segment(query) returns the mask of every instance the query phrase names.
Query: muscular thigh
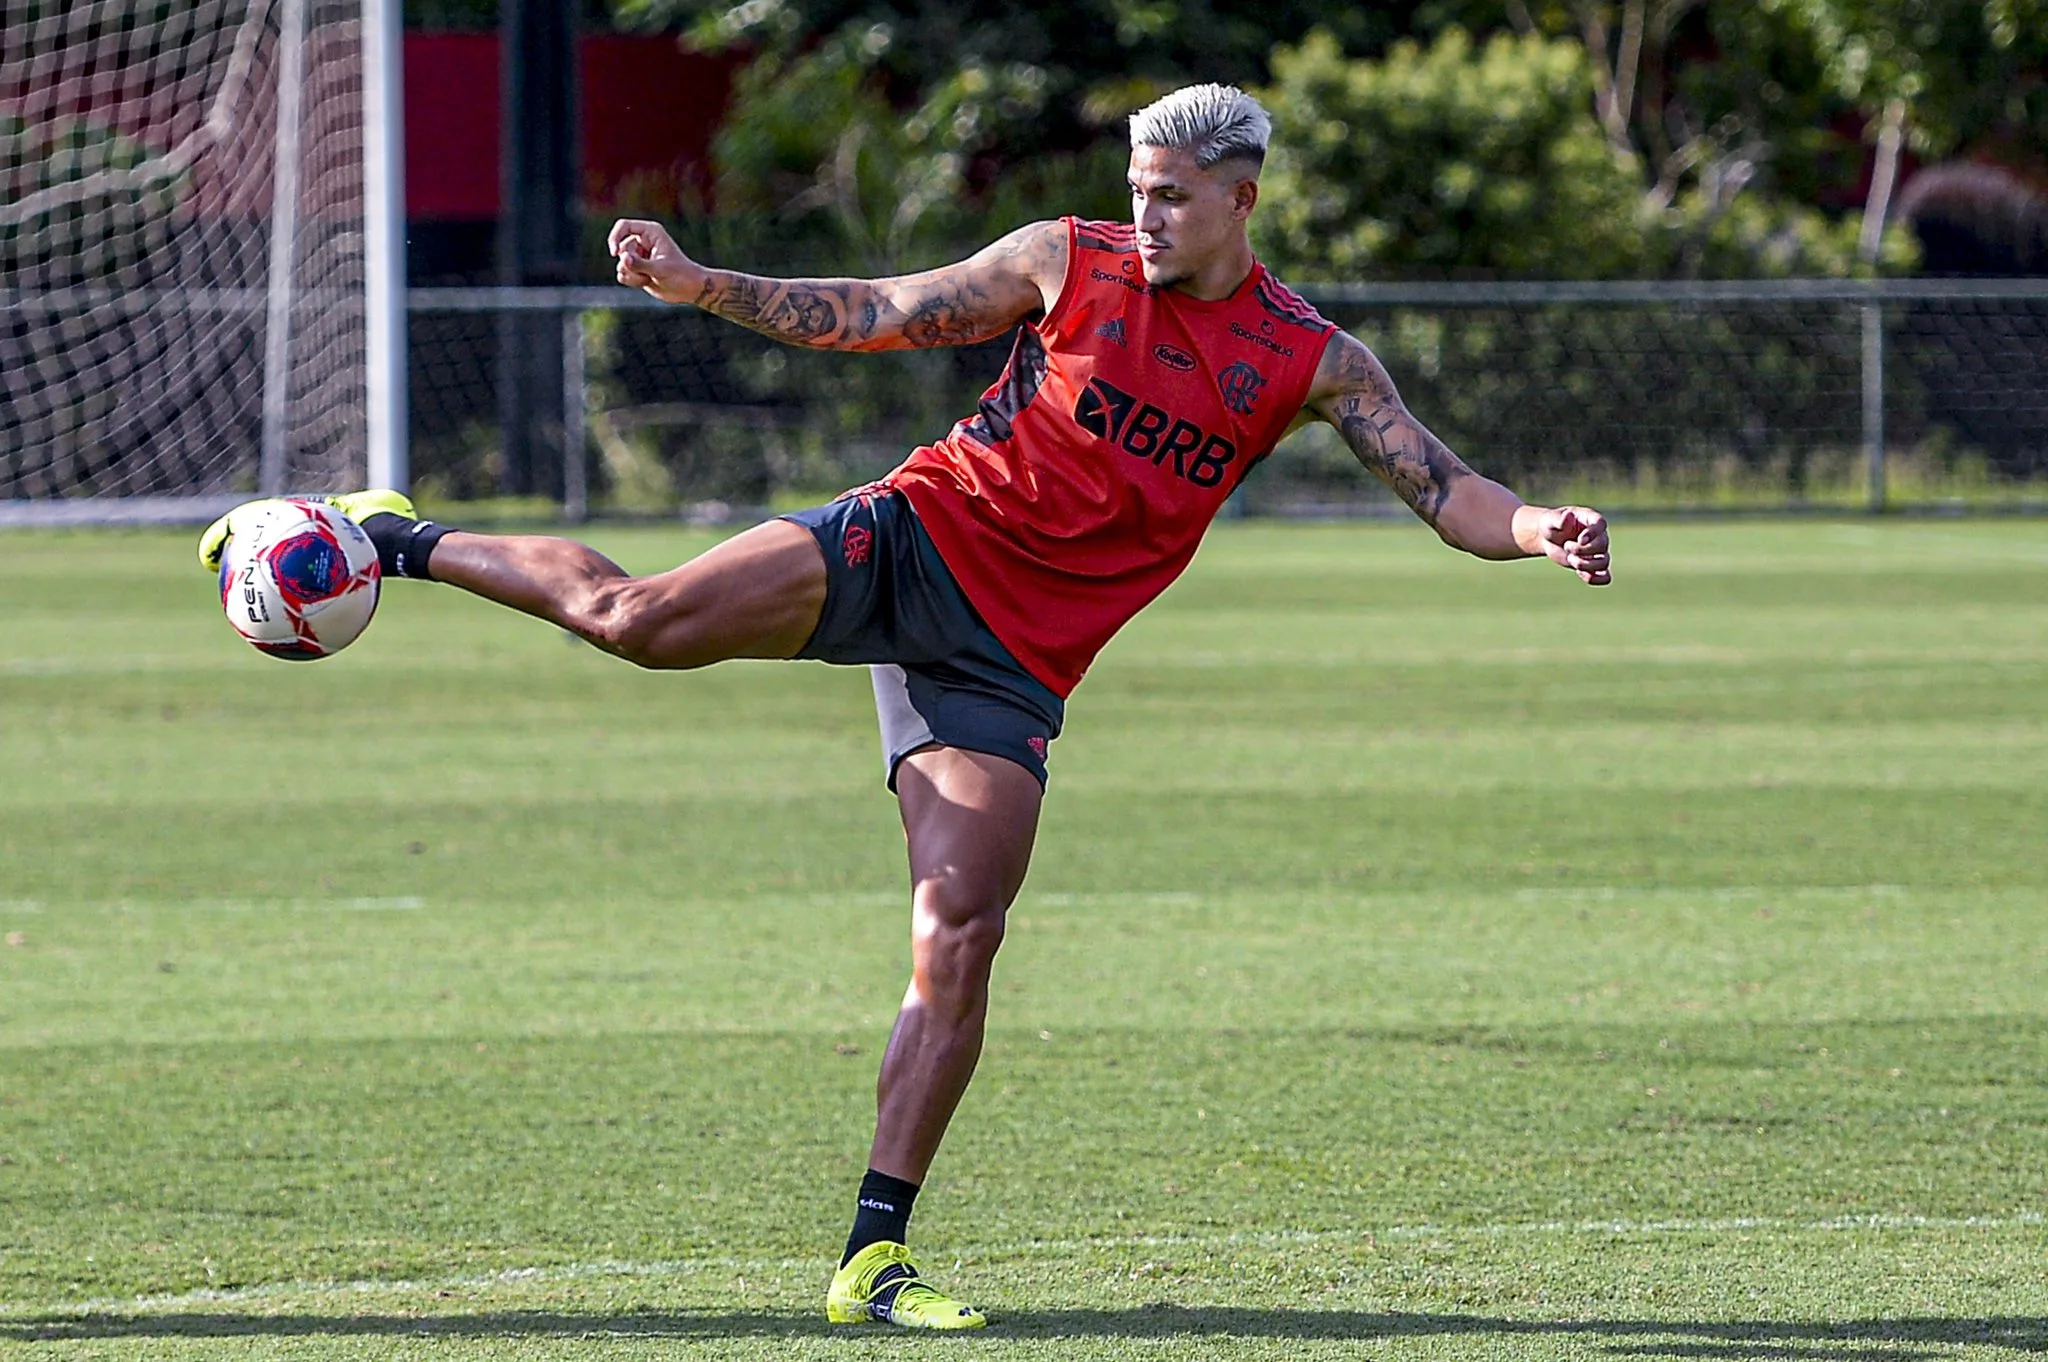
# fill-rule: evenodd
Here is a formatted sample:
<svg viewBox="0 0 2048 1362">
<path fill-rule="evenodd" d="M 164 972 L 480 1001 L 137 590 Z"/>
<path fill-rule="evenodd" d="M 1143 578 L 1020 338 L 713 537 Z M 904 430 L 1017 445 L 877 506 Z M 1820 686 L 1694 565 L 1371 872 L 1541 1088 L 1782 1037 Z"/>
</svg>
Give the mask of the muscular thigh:
<svg viewBox="0 0 2048 1362">
<path fill-rule="evenodd" d="M 905 757 L 897 770 L 897 790 L 907 837 L 911 875 L 919 910 L 947 916 L 1006 910 L 1022 886 L 1033 848 L 1043 793 L 1036 777 L 1023 766 L 999 756 L 952 747 L 931 746 Z"/>
<path fill-rule="evenodd" d="M 636 617 L 649 621 L 644 649 L 655 666 L 689 668 L 731 658 L 788 658 L 796 655 L 816 628 L 826 595 L 826 575 L 822 555 L 811 533 L 798 526 L 776 519 L 743 532 L 671 571 L 622 583 Z"/>
</svg>

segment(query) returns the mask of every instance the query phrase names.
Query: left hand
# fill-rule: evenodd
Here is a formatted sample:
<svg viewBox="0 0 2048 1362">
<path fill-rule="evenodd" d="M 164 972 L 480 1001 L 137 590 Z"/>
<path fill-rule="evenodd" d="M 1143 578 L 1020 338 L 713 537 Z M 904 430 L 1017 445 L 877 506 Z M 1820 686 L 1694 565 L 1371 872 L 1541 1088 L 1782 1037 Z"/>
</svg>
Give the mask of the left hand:
<svg viewBox="0 0 2048 1362">
<path fill-rule="evenodd" d="M 1549 508 L 1524 507 L 1524 513 L 1533 513 L 1517 535 L 1527 550 L 1540 554 L 1577 573 L 1587 585 L 1602 586 L 1612 583 L 1608 525 L 1601 513 L 1581 505 Z"/>
</svg>

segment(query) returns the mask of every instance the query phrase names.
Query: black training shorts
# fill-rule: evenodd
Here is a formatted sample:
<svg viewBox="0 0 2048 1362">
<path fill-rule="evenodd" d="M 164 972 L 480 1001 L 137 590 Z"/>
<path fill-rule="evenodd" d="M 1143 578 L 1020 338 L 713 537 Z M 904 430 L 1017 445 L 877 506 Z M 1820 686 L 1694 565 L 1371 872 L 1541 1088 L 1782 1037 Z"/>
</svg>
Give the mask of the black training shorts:
<svg viewBox="0 0 2048 1362">
<path fill-rule="evenodd" d="M 818 626 L 798 657 L 840 664 L 871 665 L 889 784 L 893 790 L 897 766 L 908 753 L 933 744 L 998 755 L 1024 766 L 1044 786 L 1048 745 L 1061 731 L 1065 707 L 1061 698 L 1022 667 L 976 613 L 902 494 L 881 486 L 854 491 L 825 506 L 781 517 L 810 530 L 824 555 L 828 590 Z"/>
</svg>

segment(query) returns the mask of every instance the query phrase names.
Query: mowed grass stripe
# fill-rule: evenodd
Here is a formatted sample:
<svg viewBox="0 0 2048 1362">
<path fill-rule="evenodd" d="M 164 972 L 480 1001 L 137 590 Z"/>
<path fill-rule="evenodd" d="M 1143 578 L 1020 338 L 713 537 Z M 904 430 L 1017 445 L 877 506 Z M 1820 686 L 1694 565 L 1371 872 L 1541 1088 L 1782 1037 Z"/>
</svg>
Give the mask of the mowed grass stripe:
<svg viewBox="0 0 2048 1362">
<path fill-rule="evenodd" d="M 2048 1351 L 2043 969 L 2048 529 L 2031 523 L 1813 523 L 1624 526 L 1619 587 L 1590 593 L 1543 567 L 1468 564 L 1411 527 L 1224 526 L 1186 579 L 1115 643 L 1073 702 L 1036 865 L 999 965 L 990 1051 L 919 1213 L 918 1243 L 999 1321 L 969 1347 L 1006 1356 L 2011 1356 Z M 900 833 L 880 781 L 864 676 L 777 663 L 648 676 L 455 593 L 399 584 L 360 645 L 317 668 L 267 663 L 230 636 L 181 535 L 23 535 L 0 547 L 0 1346 L 51 1356 L 409 1355 L 834 1357 L 904 1341 L 825 1334 L 814 1307 L 863 1157 L 873 1071 L 906 964 Z M 594 530 L 600 546 L 634 567 L 663 567 L 709 541 L 679 532 Z"/>
<path fill-rule="evenodd" d="M 987 1263 L 1102 1256 L 1161 1249 L 1195 1250 L 1205 1253 L 1323 1247 L 1352 1250 L 1377 1248 L 1381 1243 L 1581 1238 L 1612 1242 L 1671 1239 L 1842 1236 L 1871 1240 L 1904 1236 L 1914 1240 L 1962 1234 L 1983 1243 L 2019 1234 L 2021 1247 L 2034 1241 L 2031 1233 L 2048 1224 L 2048 1215 L 2022 1212 L 2007 1216 L 1943 1217 L 1876 1215 L 1814 1220 L 1757 1217 L 1717 1220 L 1536 1222 L 1481 1225 L 1399 1224 L 1328 1230 L 1094 1236 L 1083 1239 L 1041 1239 L 982 1245 L 960 1262 Z M 32 1312 L 46 1317 L 111 1311 L 158 1312 L 192 1306 L 307 1303 L 334 1296 L 405 1296 L 428 1291 L 490 1291 L 601 1279 L 686 1278 L 737 1273 L 829 1275 L 836 1261 L 828 1255 L 754 1259 L 727 1254 L 640 1262 L 613 1260 L 511 1268 L 488 1274 L 417 1280 L 382 1278 L 347 1281 L 287 1281 L 242 1288 L 203 1288 L 172 1294 L 100 1298 L 26 1307 L 0 1302 L 0 1319 Z"/>
<path fill-rule="evenodd" d="M 2048 794 L 2031 788 L 1791 787 L 1762 783 L 1757 788 L 1713 786 L 1651 797 L 1623 789 L 1608 796 L 1520 790 L 1464 792 L 1257 790 L 1064 791 L 1047 811 L 1034 887 L 1080 893 L 1106 881 L 1146 889 L 1356 890 L 1499 889 L 1637 881 L 1653 885 L 1893 883 L 1937 888 L 2036 884 L 2041 862 L 2036 834 L 2048 821 Z M 559 805 L 337 801 L 299 808 L 276 821 L 253 809 L 138 808 L 117 820 L 65 810 L 9 814 L 0 848 L 12 867 L 9 896 L 41 900 L 414 895 L 467 901 L 647 898 L 673 893 L 684 903 L 732 894 L 885 890 L 902 878 L 900 836 L 893 809 L 870 791 L 851 798 L 571 800 Z M 1090 835 L 1114 819 L 1115 837 Z"/>
<path fill-rule="evenodd" d="M 2042 1295 L 2028 1284 L 2040 1241 L 1981 1226 L 1915 1233 L 1821 1231 L 1572 1238 L 1568 1251 L 1536 1254 L 1523 1236 L 1277 1245 L 1057 1246 L 1050 1250 L 948 1262 L 949 1277 L 976 1288 L 995 1318 L 986 1336 L 923 1345 L 1008 1355 L 1318 1356 L 1460 1357 L 1465 1356 L 2030 1357 L 2043 1347 Z M 192 1295 L 156 1303 L 108 1302 L 0 1318 L 0 1342 L 33 1342 L 34 1356 L 247 1356 L 250 1349 L 445 1357 L 451 1348 L 498 1356 L 611 1356 L 836 1357 L 919 1344 L 827 1327 L 813 1304 L 829 1258 L 804 1260 L 598 1263 L 416 1283 L 373 1282 Z M 1966 1265 L 1936 1286 L 1907 1276 L 1934 1254 Z"/>
<path fill-rule="evenodd" d="M 1130 1025 L 1274 1028 L 1584 1021 L 1785 1021 L 1930 1015 L 2033 1015 L 2048 944 L 2011 931 L 2039 902 L 2033 889 L 1930 889 L 1878 886 L 1546 887 L 1508 892 L 1027 894 L 1017 907 L 996 977 L 998 1031 Z M 18 941 L 1 959 L 0 1049 L 122 1040 L 315 1039 L 725 1031 L 877 1032 L 886 1025 L 907 960 L 902 890 L 684 898 L 621 897 L 594 903 L 425 899 L 56 903 L 0 907 L 0 929 Z"/>
<path fill-rule="evenodd" d="M 1252 713 L 1230 723 L 1203 723 L 1161 746 L 1155 733 L 1171 719 L 1134 712 L 1090 715 L 1073 742 L 1057 748 L 1060 799 L 1150 789 L 1265 796 L 1311 787 L 1332 796 L 1397 790 L 1414 797 L 1475 792 L 1538 798 L 1544 787 L 1529 763 L 1579 762 L 1609 790 L 1655 792 L 1764 787 L 2032 792 L 2048 782 L 2048 741 L 2037 724 L 2015 717 L 1897 723 L 1584 723 L 1527 725 L 1459 720 L 1395 730 L 1351 720 L 1301 728 Z M 653 734 L 571 730 L 509 742 L 501 728 L 434 728 L 411 745 L 416 762 L 448 765 L 447 801 L 531 806 L 584 798 L 783 800 L 828 792 L 838 798 L 872 796 L 879 765 L 865 729 L 853 740 L 795 734 L 774 745 L 676 728 Z M 224 724 L 213 730 L 135 734 L 146 755 L 85 754 L 76 738 L 16 741 L 21 760 L 51 772 L 46 782 L 0 787 L 0 809 L 84 818 L 113 799 L 138 810 L 191 805 L 180 779 L 236 730 Z M 298 768 L 282 763 L 238 772 L 237 784 L 207 801 L 210 809 L 242 813 L 335 802 Z M 795 790 L 787 774 L 798 767 L 821 773 Z M 394 783 L 375 775 L 362 782 L 369 792 Z"/>
<path fill-rule="evenodd" d="M 2034 1082 L 2048 1025 L 1989 1018 L 1928 1022 L 1246 1032 L 1085 1031 L 995 1035 L 920 1233 L 950 1254 L 1039 1239 L 1351 1230 L 1376 1224 L 1489 1225 L 1526 1222 L 2014 1216 L 2033 1207 L 2048 1159 L 2048 1099 Z M 436 1276 L 449 1270 L 730 1254 L 806 1257 L 858 1168 L 876 1033 L 840 1037 L 697 1035 L 583 1039 L 81 1047 L 7 1053 L 14 1249 L 1 1266 L 9 1299 L 92 1296 L 308 1277 Z M 1086 1160 L 1086 1179 L 1033 1176 L 1048 1153 Z"/>
</svg>

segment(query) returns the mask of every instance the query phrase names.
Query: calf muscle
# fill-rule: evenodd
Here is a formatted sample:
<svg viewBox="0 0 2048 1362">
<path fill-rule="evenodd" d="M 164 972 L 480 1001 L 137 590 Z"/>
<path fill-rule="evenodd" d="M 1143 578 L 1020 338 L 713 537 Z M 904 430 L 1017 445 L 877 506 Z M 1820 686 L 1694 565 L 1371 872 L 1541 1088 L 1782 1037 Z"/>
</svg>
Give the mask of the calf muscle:
<svg viewBox="0 0 2048 1362">
<path fill-rule="evenodd" d="M 439 580 L 570 630 L 598 647 L 643 667 L 685 670 L 732 658 L 786 658 L 795 656 L 814 631 L 824 604 L 825 574 L 822 556 L 808 530 L 784 521 L 772 521 L 745 532 L 668 572 L 637 578 L 589 546 L 561 538 L 450 533 L 436 549 L 432 570 Z"/>
<path fill-rule="evenodd" d="M 624 569 L 590 547 L 570 540 L 544 536 L 501 536 L 454 532 L 444 537 L 436 549 L 432 572 L 436 579 L 589 637 L 594 605 L 603 587 L 629 577 Z"/>
</svg>

